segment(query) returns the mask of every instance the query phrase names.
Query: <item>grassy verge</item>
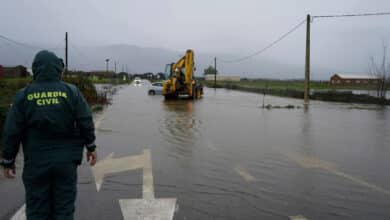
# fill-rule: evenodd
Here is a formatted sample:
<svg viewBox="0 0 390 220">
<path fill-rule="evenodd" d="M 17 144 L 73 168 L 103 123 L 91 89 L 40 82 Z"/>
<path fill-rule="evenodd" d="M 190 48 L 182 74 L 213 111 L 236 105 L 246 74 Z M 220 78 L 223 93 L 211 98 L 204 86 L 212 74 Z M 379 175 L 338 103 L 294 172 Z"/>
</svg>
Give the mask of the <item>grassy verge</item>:
<svg viewBox="0 0 390 220">
<path fill-rule="evenodd" d="M 93 105 L 101 105 L 108 104 L 108 101 L 106 97 L 98 94 L 94 85 L 94 84 L 89 78 L 85 77 L 64 77 L 62 80 L 66 82 L 74 85 L 77 86 L 84 96 L 89 104 L 92 106 Z"/>
<path fill-rule="evenodd" d="M 282 81 L 260 80 L 255 80 L 251 81 L 229 82 L 217 82 L 216 87 L 249 92 L 279 96 L 303 99 L 304 93 L 304 83 L 301 81 Z M 390 100 L 381 99 L 367 95 L 360 95 L 352 94 L 352 92 L 341 92 L 336 90 L 370 90 L 375 89 L 371 86 L 332 86 L 325 82 L 311 82 L 311 88 L 315 91 L 310 95 L 310 99 L 317 100 L 338 102 L 353 103 L 373 104 L 386 105 L 390 105 Z M 214 82 L 206 81 L 202 81 L 203 84 L 209 87 L 214 87 Z"/>
<path fill-rule="evenodd" d="M 115 85 L 128 84 L 132 82 L 133 81 L 129 79 L 125 80 L 124 80 L 120 78 L 104 78 L 92 77 L 88 77 L 89 80 L 94 84 L 110 84 Z"/>
<path fill-rule="evenodd" d="M 302 91 L 304 90 L 304 81 L 300 80 L 264 80 L 258 79 L 260 80 L 242 80 L 238 82 L 234 82 L 222 81 L 217 82 L 217 86 L 225 88 L 231 86 L 236 86 L 252 88 L 260 88 L 277 89 L 281 89 L 285 90 L 286 89 Z M 323 81 L 312 81 L 310 84 L 310 88 L 316 90 L 373 90 L 376 88 L 373 86 L 335 86 L 331 85 L 327 82 Z M 203 84 L 209 87 L 213 87 L 215 82 L 211 81 L 202 81 Z"/>
</svg>

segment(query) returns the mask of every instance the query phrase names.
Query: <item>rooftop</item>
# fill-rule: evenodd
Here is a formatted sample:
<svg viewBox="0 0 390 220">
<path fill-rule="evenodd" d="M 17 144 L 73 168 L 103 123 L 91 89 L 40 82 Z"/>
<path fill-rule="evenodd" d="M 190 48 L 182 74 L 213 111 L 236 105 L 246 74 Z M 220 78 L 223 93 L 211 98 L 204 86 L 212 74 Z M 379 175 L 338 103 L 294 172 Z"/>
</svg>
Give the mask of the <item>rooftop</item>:
<svg viewBox="0 0 390 220">
<path fill-rule="evenodd" d="M 340 78 L 347 79 L 378 79 L 378 77 L 373 75 L 369 75 L 365 74 L 366 75 L 361 74 L 363 75 L 351 74 L 334 74 L 336 75 L 340 77 Z"/>
</svg>

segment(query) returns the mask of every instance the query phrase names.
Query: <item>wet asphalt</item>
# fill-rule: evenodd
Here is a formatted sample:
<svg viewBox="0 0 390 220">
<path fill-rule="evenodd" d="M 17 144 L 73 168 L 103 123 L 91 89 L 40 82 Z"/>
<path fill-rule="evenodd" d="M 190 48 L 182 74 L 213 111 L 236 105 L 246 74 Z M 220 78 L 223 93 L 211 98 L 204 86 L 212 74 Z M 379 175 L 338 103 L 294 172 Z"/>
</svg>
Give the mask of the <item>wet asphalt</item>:
<svg viewBox="0 0 390 220">
<path fill-rule="evenodd" d="M 206 89 L 204 97 L 200 100 L 165 101 L 162 96 L 147 96 L 147 85 L 139 86 L 130 85 L 119 89 L 112 102 L 101 115 L 102 119 L 96 135 L 100 160 L 111 153 L 117 158 L 141 154 L 144 149 L 151 149 L 152 157 L 155 198 L 178 198 L 174 219 L 285 219 L 300 215 L 310 219 L 390 219 L 390 174 L 387 170 L 390 166 L 390 127 L 389 123 L 390 109 L 357 109 L 355 105 L 320 102 L 311 102 L 309 109 L 263 109 L 259 107 L 263 101 L 263 95 L 218 89 Z M 78 192 L 75 219 L 123 219 L 118 199 L 142 199 L 142 169 L 109 174 L 105 177 L 101 190 L 97 192 L 93 175 L 85 161 L 79 168 Z M 1 199 L 0 219 L 8 219 L 23 203 L 23 186 L 20 179 L 6 180 L 0 177 L 0 195 Z M 265 104 L 302 106 L 302 100 L 265 96 Z"/>
</svg>

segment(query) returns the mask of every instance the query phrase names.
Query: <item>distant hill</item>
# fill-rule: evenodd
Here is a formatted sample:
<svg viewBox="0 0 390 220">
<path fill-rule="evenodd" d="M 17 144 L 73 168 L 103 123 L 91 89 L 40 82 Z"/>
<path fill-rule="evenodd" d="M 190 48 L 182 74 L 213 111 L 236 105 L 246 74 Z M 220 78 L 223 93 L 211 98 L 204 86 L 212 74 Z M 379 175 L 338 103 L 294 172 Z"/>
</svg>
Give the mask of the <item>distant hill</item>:
<svg viewBox="0 0 390 220">
<path fill-rule="evenodd" d="M 178 51 L 160 48 L 147 48 L 124 44 L 113 45 L 97 47 L 83 47 L 70 45 L 69 50 L 69 69 L 74 70 L 105 70 L 105 59 L 110 58 L 110 70 L 114 70 L 114 61 L 117 61 L 117 72 L 124 70 L 126 71 L 126 65 L 128 73 L 160 72 L 164 72 L 165 64 L 173 62 L 183 55 L 185 51 Z M 239 75 L 243 77 L 256 78 L 275 78 L 282 79 L 303 78 L 304 74 L 304 65 L 296 66 L 282 63 L 262 57 L 256 57 L 249 60 L 238 63 L 226 63 L 218 61 L 217 66 L 220 74 L 229 75 Z M 0 64 L 5 66 L 22 65 L 30 67 L 32 62 L 33 57 L 39 49 L 33 49 L 15 45 L 2 43 L 0 46 Z M 221 57 L 228 60 L 237 58 L 238 56 L 222 54 L 211 54 L 198 52 L 195 47 L 196 75 L 200 76 L 203 75 L 203 71 L 208 65 L 213 64 L 213 60 L 214 56 Z M 332 71 L 317 69 L 314 66 L 312 69 L 317 79 L 328 79 L 321 76 L 329 76 Z M 64 49 L 58 48 L 52 49 L 59 57 L 64 57 Z M 36 47 L 45 48 L 53 48 L 50 46 L 38 46 Z"/>
</svg>

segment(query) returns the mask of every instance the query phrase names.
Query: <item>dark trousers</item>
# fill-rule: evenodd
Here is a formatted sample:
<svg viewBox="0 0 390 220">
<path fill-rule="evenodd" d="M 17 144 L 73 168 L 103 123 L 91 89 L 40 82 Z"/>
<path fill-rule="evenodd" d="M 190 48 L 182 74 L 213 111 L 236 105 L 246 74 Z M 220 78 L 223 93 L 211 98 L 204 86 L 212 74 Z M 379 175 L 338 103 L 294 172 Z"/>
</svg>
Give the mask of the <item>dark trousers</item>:
<svg viewBox="0 0 390 220">
<path fill-rule="evenodd" d="M 23 181 L 26 193 L 26 212 L 27 220 L 73 220 L 73 216 L 75 209 L 75 203 L 77 188 L 77 164 L 72 162 L 61 162 L 47 161 L 45 162 L 26 162 L 23 173 Z"/>
</svg>

